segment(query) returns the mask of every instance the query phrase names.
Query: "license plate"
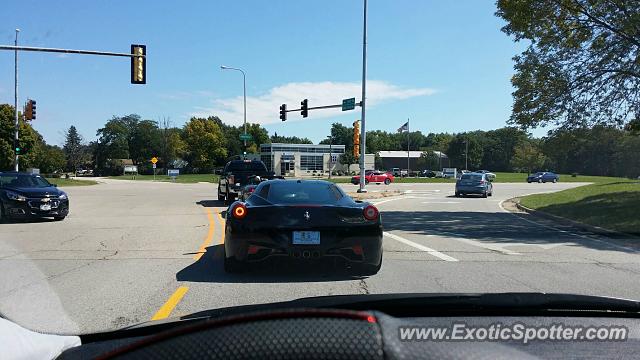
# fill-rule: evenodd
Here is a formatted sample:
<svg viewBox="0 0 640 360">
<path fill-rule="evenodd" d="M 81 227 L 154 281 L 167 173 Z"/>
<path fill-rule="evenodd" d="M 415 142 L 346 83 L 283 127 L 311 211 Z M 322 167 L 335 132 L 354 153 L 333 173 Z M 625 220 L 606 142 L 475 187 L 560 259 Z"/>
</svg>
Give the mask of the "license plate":
<svg viewBox="0 0 640 360">
<path fill-rule="evenodd" d="M 51 210 L 51 205 L 49 204 L 44 204 L 40 205 L 40 210 L 43 211 L 47 211 Z"/>
<path fill-rule="evenodd" d="M 293 231 L 293 244 L 298 245 L 320 245 L 320 231 Z"/>
</svg>

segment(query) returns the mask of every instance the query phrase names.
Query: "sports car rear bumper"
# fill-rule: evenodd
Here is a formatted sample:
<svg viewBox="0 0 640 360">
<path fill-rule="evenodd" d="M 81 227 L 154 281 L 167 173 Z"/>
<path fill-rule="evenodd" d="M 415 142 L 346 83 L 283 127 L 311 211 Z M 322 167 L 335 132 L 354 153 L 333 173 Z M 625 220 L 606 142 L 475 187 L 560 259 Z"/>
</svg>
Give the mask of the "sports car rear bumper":
<svg viewBox="0 0 640 360">
<path fill-rule="evenodd" d="M 341 229 L 299 229 L 303 230 L 320 231 L 320 245 L 293 245 L 292 240 L 292 232 L 298 229 L 278 229 L 258 231 L 250 231 L 237 227 L 227 226 L 225 234 L 225 257 L 234 257 L 238 261 L 258 262 L 277 257 L 289 257 L 299 259 L 319 259 L 333 257 L 338 257 L 350 262 L 376 265 L 380 264 L 382 253 L 382 228 L 379 224 Z"/>
</svg>

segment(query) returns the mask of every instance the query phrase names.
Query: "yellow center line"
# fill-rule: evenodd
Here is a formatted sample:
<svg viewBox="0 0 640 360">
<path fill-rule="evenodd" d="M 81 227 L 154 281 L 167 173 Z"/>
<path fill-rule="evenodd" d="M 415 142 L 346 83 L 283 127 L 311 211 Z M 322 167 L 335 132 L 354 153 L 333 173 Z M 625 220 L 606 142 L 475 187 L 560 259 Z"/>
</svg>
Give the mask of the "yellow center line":
<svg viewBox="0 0 640 360">
<path fill-rule="evenodd" d="M 151 320 L 159 320 L 167 318 L 186 293 L 189 288 L 185 286 L 182 286 L 178 288 L 164 304 L 156 313 Z"/>
<path fill-rule="evenodd" d="M 216 222 L 214 217 L 212 213 L 209 208 L 206 208 L 207 215 L 209 223 L 209 228 L 207 236 L 202 244 L 193 258 L 195 261 L 199 260 L 206 251 L 206 247 L 210 246 L 212 244 L 213 238 L 215 232 Z"/>
</svg>

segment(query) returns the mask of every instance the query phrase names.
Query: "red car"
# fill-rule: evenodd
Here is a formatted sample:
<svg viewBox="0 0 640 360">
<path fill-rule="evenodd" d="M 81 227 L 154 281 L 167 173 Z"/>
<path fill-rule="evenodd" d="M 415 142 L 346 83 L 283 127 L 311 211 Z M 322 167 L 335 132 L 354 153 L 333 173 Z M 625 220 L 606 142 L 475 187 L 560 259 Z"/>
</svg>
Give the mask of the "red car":
<svg viewBox="0 0 640 360">
<path fill-rule="evenodd" d="M 394 177 L 392 174 L 385 172 L 374 170 L 366 170 L 365 173 L 365 184 L 371 183 L 383 183 L 386 185 L 388 185 L 394 181 Z M 355 185 L 360 183 L 360 176 L 353 176 L 351 179 L 351 183 Z"/>
</svg>

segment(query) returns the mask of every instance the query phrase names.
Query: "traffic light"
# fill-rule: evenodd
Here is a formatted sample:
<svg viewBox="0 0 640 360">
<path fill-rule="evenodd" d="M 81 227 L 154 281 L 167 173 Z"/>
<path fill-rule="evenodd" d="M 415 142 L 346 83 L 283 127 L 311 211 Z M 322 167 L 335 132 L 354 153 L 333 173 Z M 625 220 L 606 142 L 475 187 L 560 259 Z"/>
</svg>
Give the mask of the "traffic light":
<svg viewBox="0 0 640 360">
<path fill-rule="evenodd" d="M 31 120 L 32 118 L 32 113 L 31 104 L 30 100 L 25 104 L 24 111 L 24 115 L 23 113 L 24 119 L 25 120 Z"/>
<path fill-rule="evenodd" d="M 146 84 L 146 45 L 131 45 L 131 54 L 136 56 L 131 56 L 131 84 Z"/>
<path fill-rule="evenodd" d="M 14 138 L 14 150 L 16 155 L 21 155 L 21 150 L 22 150 L 19 144 L 19 142 L 18 140 Z"/>
<path fill-rule="evenodd" d="M 36 101 L 34 100 L 29 100 L 29 102 L 31 110 L 31 120 L 35 120 L 36 118 Z"/>
<path fill-rule="evenodd" d="M 353 150 L 353 156 L 357 159 L 359 158 L 360 152 L 360 124 L 359 120 L 356 120 L 353 124 L 354 129 L 353 136 L 353 145 L 354 143 Z"/>
<path fill-rule="evenodd" d="M 306 118 L 308 115 L 308 99 L 304 99 L 301 103 L 301 114 L 303 118 Z"/>
<path fill-rule="evenodd" d="M 287 113 L 286 115 L 287 109 L 287 108 L 286 104 L 282 104 L 280 107 L 280 118 L 282 121 L 286 121 Z"/>
</svg>

